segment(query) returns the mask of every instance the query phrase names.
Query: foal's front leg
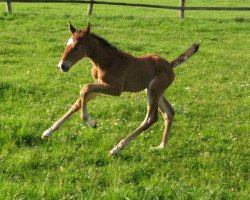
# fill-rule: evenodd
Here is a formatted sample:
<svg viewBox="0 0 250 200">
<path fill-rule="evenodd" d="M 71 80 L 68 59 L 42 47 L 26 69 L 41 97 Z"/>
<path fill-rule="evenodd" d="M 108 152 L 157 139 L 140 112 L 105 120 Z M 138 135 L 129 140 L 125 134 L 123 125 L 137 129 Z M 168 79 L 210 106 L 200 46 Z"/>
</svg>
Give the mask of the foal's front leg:
<svg viewBox="0 0 250 200">
<path fill-rule="evenodd" d="M 69 110 L 67 113 L 66 113 L 58 120 L 49 128 L 45 131 L 43 133 L 41 137 L 43 139 L 44 139 L 50 136 L 53 132 L 57 130 L 64 124 L 66 120 L 70 118 L 70 116 L 79 110 L 81 106 L 81 99 L 78 99 Z"/>
<path fill-rule="evenodd" d="M 76 112 L 81 108 L 81 99 L 79 98 L 73 105 L 69 110 L 67 113 L 66 113 L 58 120 L 49 128 L 45 131 L 43 133 L 41 137 L 43 139 L 47 138 L 48 137 L 55 131 L 59 129 L 71 116 L 72 115 Z M 98 93 L 94 93 L 88 97 L 87 100 L 88 101 L 89 101 L 94 98 L 97 94 Z"/>
<path fill-rule="evenodd" d="M 87 108 L 87 99 L 94 93 L 99 93 L 111 95 L 115 96 L 119 96 L 121 94 L 121 90 L 111 85 L 105 84 L 88 84 L 84 85 L 80 92 L 81 106 L 81 118 L 87 122 L 87 124 L 88 124 L 93 127 L 96 128 L 97 125 L 95 121 L 89 116 Z"/>
</svg>

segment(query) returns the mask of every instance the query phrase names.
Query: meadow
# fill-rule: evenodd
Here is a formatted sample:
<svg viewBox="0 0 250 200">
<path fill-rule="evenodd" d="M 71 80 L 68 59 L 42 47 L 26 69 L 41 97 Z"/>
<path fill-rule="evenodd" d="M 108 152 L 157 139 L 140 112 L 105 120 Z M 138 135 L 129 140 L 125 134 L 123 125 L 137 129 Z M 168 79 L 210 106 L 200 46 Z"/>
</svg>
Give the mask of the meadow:
<svg viewBox="0 0 250 200">
<path fill-rule="evenodd" d="M 177 11 L 156 9 L 95 5 L 92 17 L 86 17 L 87 5 L 67 4 L 13 3 L 13 14 L 4 13 L 5 3 L 0 3 L 1 12 L 0 17 L 0 199 L 127 199 L 205 199 L 245 200 L 250 199 L 250 162 L 250 111 L 250 82 L 250 12 L 188 11 L 183 21 L 178 18 Z M 201 43 L 200 51 L 180 67 L 175 69 L 176 77 L 175 81 L 165 94 L 176 110 L 176 115 L 168 148 L 159 151 L 151 150 L 160 143 L 164 126 L 161 115 L 156 124 L 138 137 L 124 150 L 114 157 L 108 157 L 108 151 L 138 126 L 143 120 L 146 113 L 146 96 L 144 92 L 134 93 L 123 93 L 121 97 L 100 96 L 89 104 L 90 115 L 98 122 L 98 129 L 93 129 L 80 119 L 80 113 L 76 113 L 69 121 L 48 140 L 41 140 L 41 134 L 69 109 L 79 95 L 82 86 L 93 81 L 90 73 L 91 65 L 88 59 L 82 60 L 67 73 L 59 72 L 57 65 L 70 35 L 66 26 L 69 19 L 75 27 L 82 28 L 90 21 L 92 25 L 92 30 L 122 50 L 136 55 L 156 53 L 170 60 L 174 59 L 194 42 Z M 205 6 L 250 6 L 249 1 L 207 1 L 203 2 Z M 172 0 L 167 3 L 162 0 L 156 0 L 153 4 L 178 5 L 177 1 Z M 201 6 L 200 2 L 194 0 L 187 2 L 187 6 Z"/>
</svg>

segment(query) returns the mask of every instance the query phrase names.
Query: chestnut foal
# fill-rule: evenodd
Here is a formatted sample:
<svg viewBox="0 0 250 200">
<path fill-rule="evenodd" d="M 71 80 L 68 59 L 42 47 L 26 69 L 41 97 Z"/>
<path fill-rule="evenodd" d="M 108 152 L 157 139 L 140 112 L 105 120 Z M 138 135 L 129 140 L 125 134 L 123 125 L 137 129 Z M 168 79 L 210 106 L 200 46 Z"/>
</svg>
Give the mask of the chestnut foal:
<svg viewBox="0 0 250 200">
<path fill-rule="evenodd" d="M 149 128 L 157 121 L 158 115 L 158 109 L 162 114 L 165 122 L 165 126 L 161 143 L 157 148 L 165 148 L 169 138 L 173 119 L 175 112 L 170 104 L 163 95 L 164 91 L 170 86 L 174 79 L 174 75 L 173 68 L 182 63 L 194 54 L 199 48 L 199 44 L 194 44 L 171 63 L 159 56 L 154 54 L 137 57 L 131 55 L 120 51 L 114 47 L 102 38 L 90 32 L 90 23 L 85 29 L 77 31 L 69 21 L 69 29 L 72 35 L 68 42 L 58 66 L 63 72 L 67 72 L 71 67 L 81 59 L 85 57 L 89 58 L 93 65 L 91 72 L 94 79 L 94 84 L 88 84 L 84 85 L 80 92 L 80 97 L 66 114 L 43 133 L 42 138 L 47 138 L 65 122 L 72 114 L 81 109 L 81 118 L 87 122 L 92 127 L 96 128 L 96 123 L 89 115 L 87 109 L 87 103 L 99 93 L 115 96 L 119 96 L 123 92 L 138 92 L 146 88 L 148 104 L 146 117 L 139 127 L 131 134 L 127 137 L 119 142 L 109 153 L 110 157 L 123 149 L 138 135 Z"/>
</svg>

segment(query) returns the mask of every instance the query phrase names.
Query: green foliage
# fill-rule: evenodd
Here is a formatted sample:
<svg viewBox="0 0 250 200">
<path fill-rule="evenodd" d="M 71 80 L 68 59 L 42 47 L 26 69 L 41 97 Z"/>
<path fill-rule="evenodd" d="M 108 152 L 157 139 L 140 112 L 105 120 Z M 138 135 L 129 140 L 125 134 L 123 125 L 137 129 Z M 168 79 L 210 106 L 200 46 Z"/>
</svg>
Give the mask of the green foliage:
<svg viewBox="0 0 250 200">
<path fill-rule="evenodd" d="M 249 199 L 249 146 L 250 118 L 249 105 L 250 49 L 249 30 L 250 16 L 248 12 L 187 11 L 185 20 L 178 19 L 176 11 L 141 8 L 95 5 L 93 18 L 85 17 L 87 5 L 71 4 L 46 4 L 14 3 L 12 15 L 0 14 L 0 172 L 0 199 L 243 199 Z M 127 93 L 122 94 L 122 98 L 102 96 L 91 102 L 89 108 L 90 114 L 98 123 L 98 129 L 92 129 L 84 124 L 77 113 L 59 130 L 52 137 L 45 141 L 40 139 L 42 132 L 67 111 L 78 96 L 83 84 L 92 82 L 90 71 L 91 66 L 88 60 L 79 62 L 67 75 L 59 72 L 56 67 L 65 44 L 70 36 L 67 30 L 68 19 L 77 27 L 81 28 L 91 21 L 94 32 L 102 36 L 123 50 L 137 55 L 151 53 L 157 53 L 170 60 L 175 58 L 194 42 L 201 43 L 200 51 L 182 66 L 176 69 L 176 79 L 173 85 L 167 90 L 165 95 L 172 103 L 176 112 L 169 148 L 161 151 L 153 151 L 149 148 L 160 143 L 164 123 L 161 118 L 153 127 L 139 136 L 123 151 L 116 157 L 108 158 L 107 152 L 141 123 L 146 111 L 146 98 L 144 92 L 131 94 Z M 250 6 L 248 1 L 223 1 L 223 6 Z M 163 0 L 157 0 L 154 4 L 163 4 Z M 195 6 L 196 1 L 189 1 L 190 6 Z M 221 3 L 215 0 L 214 7 Z M 204 1 L 206 6 L 212 1 Z M 2 10 L 6 4 L 1 3 Z"/>
</svg>

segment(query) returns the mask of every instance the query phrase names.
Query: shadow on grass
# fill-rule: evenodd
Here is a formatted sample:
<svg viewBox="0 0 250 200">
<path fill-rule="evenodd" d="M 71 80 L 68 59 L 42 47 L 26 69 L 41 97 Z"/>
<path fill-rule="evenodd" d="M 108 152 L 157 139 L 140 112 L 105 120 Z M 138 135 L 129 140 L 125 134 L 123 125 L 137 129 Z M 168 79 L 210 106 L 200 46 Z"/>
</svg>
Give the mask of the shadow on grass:
<svg viewBox="0 0 250 200">
<path fill-rule="evenodd" d="M 43 140 L 39 137 L 41 136 L 35 135 L 24 135 L 20 136 L 16 138 L 15 139 L 15 144 L 19 147 L 36 147 L 42 144 Z"/>
</svg>

